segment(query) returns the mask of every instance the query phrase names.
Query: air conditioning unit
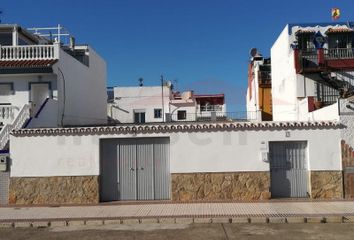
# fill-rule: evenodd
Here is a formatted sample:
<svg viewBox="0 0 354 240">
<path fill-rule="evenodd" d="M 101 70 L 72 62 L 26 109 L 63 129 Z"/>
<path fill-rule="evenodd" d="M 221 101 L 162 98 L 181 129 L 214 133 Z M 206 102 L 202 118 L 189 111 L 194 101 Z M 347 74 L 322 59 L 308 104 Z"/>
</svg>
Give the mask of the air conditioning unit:
<svg viewBox="0 0 354 240">
<path fill-rule="evenodd" d="M 0 171 L 5 171 L 7 170 L 8 158 L 8 154 L 1 154 L 0 157 Z"/>
</svg>

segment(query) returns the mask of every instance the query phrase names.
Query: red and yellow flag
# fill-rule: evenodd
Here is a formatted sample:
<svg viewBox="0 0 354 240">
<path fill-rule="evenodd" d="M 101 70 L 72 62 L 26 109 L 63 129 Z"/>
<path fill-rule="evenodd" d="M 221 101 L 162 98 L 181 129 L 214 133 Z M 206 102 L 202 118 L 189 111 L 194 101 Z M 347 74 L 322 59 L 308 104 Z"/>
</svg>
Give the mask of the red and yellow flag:
<svg viewBox="0 0 354 240">
<path fill-rule="evenodd" d="M 340 9 L 338 8 L 332 8 L 331 12 L 332 20 L 336 20 L 340 18 Z"/>
</svg>

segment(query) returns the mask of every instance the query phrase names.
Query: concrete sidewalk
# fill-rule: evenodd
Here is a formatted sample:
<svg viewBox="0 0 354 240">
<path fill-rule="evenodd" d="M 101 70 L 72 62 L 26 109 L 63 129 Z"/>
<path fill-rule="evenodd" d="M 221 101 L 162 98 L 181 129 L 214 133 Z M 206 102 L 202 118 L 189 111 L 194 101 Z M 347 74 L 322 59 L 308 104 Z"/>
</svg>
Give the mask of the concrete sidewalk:
<svg viewBox="0 0 354 240">
<path fill-rule="evenodd" d="M 131 223 L 154 222 L 158 223 L 165 221 L 172 223 L 183 221 L 188 222 L 244 222 L 289 222 L 293 221 L 304 222 L 312 221 L 316 222 L 342 222 L 346 220 L 350 222 L 354 220 L 354 201 L 331 201 L 305 202 L 290 201 L 286 202 L 262 202 L 240 203 L 158 203 L 136 204 L 103 205 L 91 206 L 71 206 L 49 207 L 0 207 L 0 221 L 2 225 L 19 222 L 43 222 L 48 225 L 52 222 L 66 222 L 66 226 L 71 221 L 81 221 L 85 222 L 94 221 L 104 224 L 104 221 L 111 221 Z"/>
</svg>

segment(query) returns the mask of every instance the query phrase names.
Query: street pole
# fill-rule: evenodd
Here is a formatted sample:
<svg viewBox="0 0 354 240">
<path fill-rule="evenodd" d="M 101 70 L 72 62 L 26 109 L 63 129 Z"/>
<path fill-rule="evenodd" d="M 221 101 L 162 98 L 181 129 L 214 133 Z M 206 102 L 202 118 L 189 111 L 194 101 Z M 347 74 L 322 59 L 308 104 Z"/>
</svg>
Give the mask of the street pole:
<svg viewBox="0 0 354 240">
<path fill-rule="evenodd" d="M 161 83 L 162 97 L 162 122 L 165 122 L 165 116 L 164 116 L 165 114 L 164 111 L 165 113 L 164 108 L 164 96 L 163 85 L 164 81 L 163 79 L 163 75 L 161 75 Z"/>
</svg>

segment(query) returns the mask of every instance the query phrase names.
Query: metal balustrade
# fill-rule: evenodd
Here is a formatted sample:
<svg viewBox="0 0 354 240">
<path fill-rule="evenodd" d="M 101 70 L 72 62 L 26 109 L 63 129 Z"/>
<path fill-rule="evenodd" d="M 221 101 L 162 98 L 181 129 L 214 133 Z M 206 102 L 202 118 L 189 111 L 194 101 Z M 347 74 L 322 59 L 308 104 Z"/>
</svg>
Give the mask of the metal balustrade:
<svg viewBox="0 0 354 240">
<path fill-rule="evenodd" d="M 326 49 L 324 50 L 325 54 L 325 59 L 350 59 L 354 58 L 353 49 L 351 48 L 333 48 L 331 49 Z"/>
<path fill-rule="evenodd" d="M 166 120 L 168 122 L 176 122 L 180 121 L 189 122 L 203 122 L 203 121 L 207 122 L 222 121 L 250 121 L 260 119 L 259 117 L 260 115 L 260 111 L 256 111 L 252 112 L 251 111 L 229 112 L 220 112 L 212 111 L 208 112 L 204 111 L 206 112 L 188 113 L 182 114 L 174 113 L 170 115 L 169 116 Z"/>
<path fill-rule="evenodd" d="M 59 47 L 58 43 L 53 45 L 37 45 L 15 46 L 1 46 L 0 49 L 0 60 L 6 60 L 10 61 L 19 60 L 45 60 L 58 59 L 59 57 Z"/>
</svg>

